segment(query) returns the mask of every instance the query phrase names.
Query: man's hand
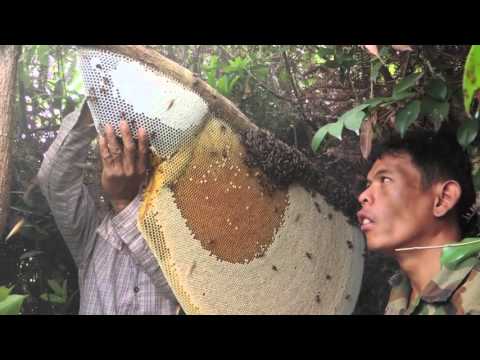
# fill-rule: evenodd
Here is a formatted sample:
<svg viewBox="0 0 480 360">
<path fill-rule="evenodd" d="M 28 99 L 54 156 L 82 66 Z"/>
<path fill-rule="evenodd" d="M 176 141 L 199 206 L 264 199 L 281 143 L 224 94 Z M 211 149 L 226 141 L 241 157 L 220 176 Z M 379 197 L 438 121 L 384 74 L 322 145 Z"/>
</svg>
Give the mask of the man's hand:
<svg viewBox="0 0 480 360">
<path fill-rule="evenodd" d="M 101 182 L 103 190 L 110 198 L 115 214 L 124 209 L 135 197 L 138 193 L 143 182 L 146 178 L 147 170 L 147 136 L 145 131 L 142 127 L 138 131 L 138 148 L 131 135 L 127 122 L 123 119 L 120 123 L 120 131 L 122 135 L 123 146 L 120 145 L 114 133 L 111 125 L 105 126 L 105 136 L 100 136 L 99 141 L 100 150 L 103 166 Z"/>
</svg>

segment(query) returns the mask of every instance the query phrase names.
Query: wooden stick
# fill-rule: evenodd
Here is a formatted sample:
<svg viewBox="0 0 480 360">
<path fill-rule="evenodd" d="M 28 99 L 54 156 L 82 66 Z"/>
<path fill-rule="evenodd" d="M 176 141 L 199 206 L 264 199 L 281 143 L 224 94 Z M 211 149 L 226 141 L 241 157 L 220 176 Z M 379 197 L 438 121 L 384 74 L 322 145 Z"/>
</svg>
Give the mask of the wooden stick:
<svg viewBox="0 0 480 360">
<path fill-rule="evenodd" d="M 447 244 L 443 245 L 429 246 L 418 247 L 402 248 L 395 249 L 395 251 L 399 252 L 400 251 L 421 250 L 426 249 L 433 249 L 451 247 L 457 247 L 480 242 L 480 238 L 479 240 L 476 240 L 464 243 Z"/>
</svg>

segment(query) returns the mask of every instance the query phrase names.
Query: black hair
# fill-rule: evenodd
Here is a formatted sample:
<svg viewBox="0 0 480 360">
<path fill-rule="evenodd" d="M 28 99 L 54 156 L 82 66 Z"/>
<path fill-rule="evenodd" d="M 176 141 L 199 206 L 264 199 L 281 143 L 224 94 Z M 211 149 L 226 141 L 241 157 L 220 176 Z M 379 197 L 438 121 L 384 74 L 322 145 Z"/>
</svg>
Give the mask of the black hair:
<svg viewBox="0 0 480 360">
<path fill-rule="evenodd" d="M 436 180 L 456 180 L 460 185 L 462 190 L 461 197 L 453 209 L 456 213 L 462 236 L 467 236 L 476 232 L 477 214 L 470 211 L 475 203 L 476 197 L 472 176 L 472 167 L 469 155 L 459 144 L 455 135 L 451 130 L 442 129 L 438 133 L 431 130 L 417 130 L 410 132 L 402 139 L 396 134 L 391 135 L 387 140 L 380 144 L 375 146 L 368 160 L 371 167 L 376 160 L 386 155 L 399 155 L 403 153 L 409 154 L 413 162 L 420 171 L 424 188 L 431 186 Z"/>
</svg>

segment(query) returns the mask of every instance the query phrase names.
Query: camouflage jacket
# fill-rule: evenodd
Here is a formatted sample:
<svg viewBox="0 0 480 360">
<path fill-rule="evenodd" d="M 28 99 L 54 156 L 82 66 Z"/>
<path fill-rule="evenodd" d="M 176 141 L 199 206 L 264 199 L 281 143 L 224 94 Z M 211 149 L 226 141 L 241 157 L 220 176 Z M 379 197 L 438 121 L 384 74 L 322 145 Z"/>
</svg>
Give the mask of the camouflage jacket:
<svg viewBox="0 0 480 360">
<path fill-rule="evenodd" d="M 480 259 L 477 255 L 466 259 L 455 267 L 451 269 L 444 267 L 441 270 L 430 282 L 419 296 L 409 305 L 409 301 L 411 290 L 409 279 L 404 273 L 399 272 L 390 279 L 390 284 L 392 287 L 389 300 L 385 311 L 385 315 L 467 315 L 480 314 Z"/>
</svg>

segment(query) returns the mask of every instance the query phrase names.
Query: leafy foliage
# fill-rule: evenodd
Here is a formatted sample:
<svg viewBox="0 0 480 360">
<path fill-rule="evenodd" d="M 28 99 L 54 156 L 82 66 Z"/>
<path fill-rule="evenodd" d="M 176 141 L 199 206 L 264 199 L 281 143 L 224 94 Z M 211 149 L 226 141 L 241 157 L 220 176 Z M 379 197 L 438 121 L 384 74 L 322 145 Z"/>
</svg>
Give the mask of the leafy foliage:
<svg viewBox="0 0 480 360">
<path fill-rule="evenodd" d="M 268 129 L 285 142 L 298 148 L 314 161 L 326 153 L 343 156 L 342 146 L 351 145 L 356 151 L 356 156 L 366 156 L 372 144 L 389 131 L 404 133 L 416 127 L 438 128 L 446 121 L 457 126 L 459 142 L 468 148 L 474 159 L 480 159 L 480 153 L 477 149 L 478 118 L 475 114 L 475 90 L 478 86 L 478 47 L 473 47 L 466 69 L 473 69 L 477 81 L 465 82 L 471 105 L 464 101 L 462 83 L 464 66 L 470 46 L 448 46 L 370 45 L 370 52 L 361 45 L 152 45 L 154 49 L 196 73 L 222 94 L 226 96 L 259 126 Z M 76 107 L 84 97 L 75 48 L 70 46 L 28 45 L 23 47 L 19 64 L 15 123 L 16 127 L 13 156 L 10 228 L 22 217 L 27 220 L 20 233 L 6 243 L 0 242 L 0 285 L 14 286 L 12 291 L 26 296 L 21 313 L 75 313 L 78 294 L 76 270 L 42 196 L 31 184 L 45 152 L 55 137 L 62 118 Z M 103 203 L 95 169 L 96 156 L 93 150 L 85 167 L 86 180 L 99 206 Z M 480 161 L 475 172 L 480 180 Z M 466 104 L 470 110 L 471 120 L 465 111 Z"/>
<path fill-rule="evenodd" d="M 471 49 L 468 56 L 466 61 L 463 82 L 464 94 L 465 108 L 468 114 L 470 114 L 473 100 L 475 96 L 478 96 L 478 92 L 480 89 L 480 45 L 474 45 Z M 477 97 L 477 105 L 479 101 Z"/>
<path fill-rule="evenodd" d="M 9 288 L 4 287 L 0 287 L 0 315 L 19 315 L 24 300 L 25 300 L 26 296 L 22 295 L 10 294 L 13 287 Z"/>
</svg>

